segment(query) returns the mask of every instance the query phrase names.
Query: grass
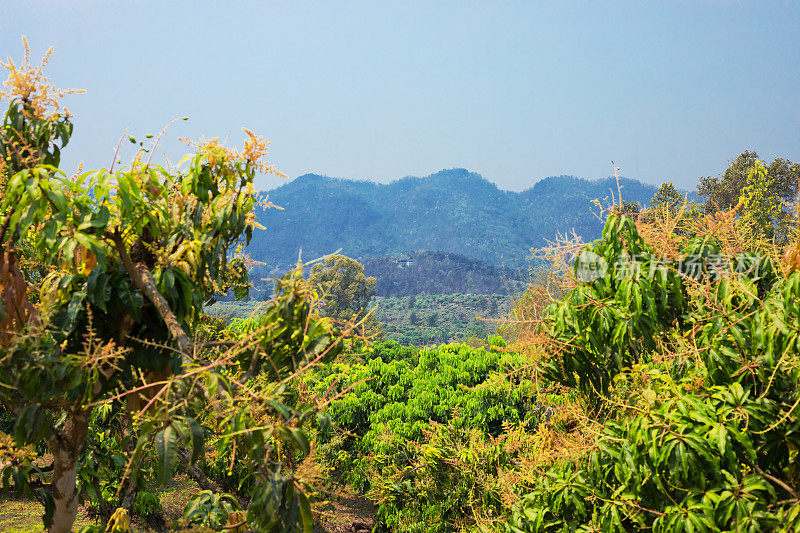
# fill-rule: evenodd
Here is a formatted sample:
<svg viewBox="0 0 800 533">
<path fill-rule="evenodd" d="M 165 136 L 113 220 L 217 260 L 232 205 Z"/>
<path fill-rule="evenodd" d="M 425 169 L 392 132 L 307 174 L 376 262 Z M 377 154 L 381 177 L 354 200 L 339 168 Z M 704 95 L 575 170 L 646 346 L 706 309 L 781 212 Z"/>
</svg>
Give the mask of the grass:
<svg viewBox="0 0 800 533">
<path fill-rule="evenodd" d="M 45 531 L 42 525 L 42 516 L 45 508 L 38 502 L 24 498 L 18 498 L 8 493 L 0 493 L 0 533 L 41 533 Z M 184 476 L 178 476 L 170 483 L 163 487 L 153 488 L 159 493 L 167 525 L 180 518 L 183 510 L 190 497 L 196 492 L 200 490 L 193 481 Z M 85 526 L 98 524 L 87 516 L 82 507 L 78 513 L 78 517 L 73 528 L 76 531 Z M 142 521 L 135 519 L 131 528 L 131 533 L 151 531 Z"/>
<path fill-rule="evenodd" d="M 184 508 L 191 497 L 193 495 L 201 490 L 192 480 L 187 477 L 182 475 L 174 478 L 168 485 L 158 488 L 158 492 L 167 524 L 181 517 Z"/>
<path fill-rule="evenodd" d="M 36 501 L 13 497 L 15 496 L 5 493 L 0 496 L 0 530 L 4 533 L 40 533 L 45 531 L 42 525 L 42 516 L 44 512 L 44 507 Z M 95 523 L 84 514 L 81 508 L 75 524 L 75 529 Z"/>
</svg>

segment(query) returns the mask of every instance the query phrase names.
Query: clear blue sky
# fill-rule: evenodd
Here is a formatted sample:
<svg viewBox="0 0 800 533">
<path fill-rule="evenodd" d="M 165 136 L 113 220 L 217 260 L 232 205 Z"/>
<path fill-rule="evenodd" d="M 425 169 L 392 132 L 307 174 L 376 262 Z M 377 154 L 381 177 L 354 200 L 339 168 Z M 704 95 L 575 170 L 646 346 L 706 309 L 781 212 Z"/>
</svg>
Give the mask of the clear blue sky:
<svg viewBox="0 0 800 533">
<path fill-rule="evenodd" d="M 627 176 L 656 184 L 668 179 L 685 188 L 693 188 L 699 176 L 718 174 L 741 150 L 754 149 L 770 160 L 777 155 L 800 161 L 800 3 L 700 1 L 570 2 L 51 2 L 6 0 L 0 7 L 0 56 L 21 57 L 20 35 L 26 34 L 38 58 L 50 44 L 56 48 L 48 71 L 58 86 L 85 88 L 87 94 L 68 98 L 67 106 L 76 116 L 76 131 L 62 166 L 71 170 L 83 159 L 88 167 L 109 166 L 117 140 L 128 125 L 135 136 L 157 132 L 176 115 L 191 118 L 174 126 L 164 147 L 173 158 L 185 152 L 176 137 L 220 136 L 239 143 L 243 125 L 272 139 L 272 161 L 292 178 L 309 171 L 340 177 L 389 181 L 407 175 L 426 175 L 443 168 L 464 167 L 480 173 L 503 188 L 521 191 L 543 177 L 565 173 L 593 179 L 610 174 L 612 158 Z M 261 179 L 262 188 L 280 184 L 277 179 Z"/>
</svg>

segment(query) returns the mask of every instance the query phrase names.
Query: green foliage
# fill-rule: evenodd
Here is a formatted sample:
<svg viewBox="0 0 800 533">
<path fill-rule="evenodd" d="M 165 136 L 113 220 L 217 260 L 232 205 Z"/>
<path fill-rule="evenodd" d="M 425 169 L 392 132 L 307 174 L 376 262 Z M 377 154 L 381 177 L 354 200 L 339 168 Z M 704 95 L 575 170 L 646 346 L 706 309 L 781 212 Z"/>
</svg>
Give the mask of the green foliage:
<svg viewBox="0 0 800 533">
<path fill-rule="evenodd" d="M 502 348 L 506 348 L 509 346 L 506 342 L 501 336 L 497 335 L 492 335 L 487 338 L 488 345 L 492 347 Z"/>
<path fill-rule="evenodd" d="M 87 501 L 102 515 L 108 515 L 116 506 L 117 496 L 123 488 L 126 477 L 127 459 L 125 451 L 136 445 L 136 439 L 134 433 L 123 431 L 121 424 L 124 413 L 120 402 L 104 404 L 93 412 L 89 431 L 79 460 L 80 468 L 77 473 L 79 490 Z M 158 496 L 145 491 L 147 481 L 154 479 L 157 465 L 152 448 L 148 448 L 148 453 L 142 454 L 141 462 L 138 466 L 138 475 L 133 479 L 138 491 L 132 510 L 134 515 L 143 516 L 160 511 L 160 504 L 148 503 L 149 494 L 158 500 Z"/>
<path fill-rule="evenodd" d="M 302 270 L 297 269 L 276 281 L 275 298 L 261 305 L 259 314 L 245 319 L 234 319 L 227 330 L 233 339 L 244 340 L 255 336 L 259 347 L 265 354 L 269 354 L 268 360 L 261 360 L 257 367 L 251 369 L 251 373 L 255 374 L 261 372 L 274 379 L 281 379 L 312 363 L 329 362 L 341 351 L 342 345 L 337 342 L 337 332 L 333 327 L 331 318 L 317 315 L 316 301 L 312 297 L 310 281 L 303 280 Z M 251 354 L 243 351 L 237 359 L 243 371 L 251 367 Z"/>
<path fill-rule="evenodd" d="M 631 201 L 623 200 L 620 206 L 620 212 L 627 215 L 632 216 L 636 215 L 641 213 L 642 207 L 640 203 L 635 201 Z"/>
<path fill-rule="evenodd" d="M 249 299 L 250 300 L 228 301 L 217 301 L 208 306 L 204 307 L 204 311 L 208 314 L 228 322 L 234 319 L 246 319 L 259 313 L 265 303 L 259 300 Z"/>
<path fill-rule="evenodd" d="M 448 439 L 468 440 L 471 430 L 490 438 L 502 435 L 505 424 L 535 427 L 538 419 L 533 409 L 534 389 L 529 382 L 501 377 L 504 370 L 521 365 L 518 355 L 496 350 L 477 349 L 461 344 L 444 345 L 437 348 L 418 350 L 389 343 L 373 346 L 362 355 L 362 362 L 335 365 L 330 373 L 318 375 L 315 389 L 322 392 L 332 388 L 347 392 L 330 405 L 329 412 L 336 431 L 321 433 L 319 440 L 326 444 L 323 451 L 340 477 L 373 495 L 381 504 L 379 515 L 386 525 L 408 531 L 444 531 L 465 513 L 475 494 L 467 478 L 446 487 L 431 485 L 417 463 L 425 457 L 446 460 L 443 450 Z M 433 516 L 438 516 L 438 525 L 434 526 Z"/>
<path fill-rule="evenodd" d="M 494 333 L 500 320 L 507 311 L 511 302 L 511 297 L 498 294 L 485 295 L 473 294 L 439 294 L 435 295 L 421 295 L 403 298 L 379 298 L 376 302 L 377 306 L 374 317 L 384 325 L 387 332 L 387 338 L 408 345 L 423 346 L 464 340 L 475 334 L 485 337 L 487 333 Z M 478 317 L 488 320 L 479 322 Z M 477 331 L 478 326 L 484 331 Z"/>
<path fill-rule="evenodd" d="M 705 177 L 700 179 L 699 194 L 704 199 L 703 210 L 707 213 L 715 213 L 732 208 L 740 204 L 738 212 L 750 232 L 756 237 L 760 237 L 770 240 L 775 239 L 778 244 L 785 244 L 791 240 L 792 227 L 797 223 L 793 219 L 793 206 L 797 196 L 800 179 L 800 164 L 778 157 L 768 166 L 761 162 L 756 152 L 748 150 L 739 155 L 720 177 Z"/>
<path fill-rule="evenodd" d="M 400 298 L 376 298 L 374 302 L 375 306 L 374 317 L 386 330 L 386 338 L 407 345 L 423 346 L 465 340 L 473 334 L 473 328 L 477 323 L 488 333 L 494 333 L 500 325 L 511 304 L 511 297 L 498 294 L 483 295 L 475 294 L 443 294 L 441 295 L 423 295 Z M 211 306 L 205 308 L 206 312 L 231 320 L 235 329 L 238 322 L 264 313 L 264 302 L 251 300 L 232 302 L 217 302 Z M 416 321 L 411 320 L 412 313 L 417 317 Z M 488 319 L 485 321 L 478 321 L 478 317 Z"/>
<path fill-rule="evenodd" d="M 796 468 L 800 421 L 794 410 L 800 401 L 800 360 L 800 272 L 779 279 L 769 261 L 758 257 L 748 260 L 760 269 L 738 275 L 729 271 L 716 272 L 703 261 L 699 270 L 688 271 L 678 264 L 668 264 L 666 274 L 623 276 L 611 267 L 604 276 L 579 286 L 551 311 L 551 327 L 556 340 L 569 340 L 572 346 L 546 365 L 551 376 L 565 385 L 576 386 L 606 418 L 594 450 L 584 457 L 556 463 L 535 482 L 511 517 L 507 531 L 573 531 L 650 529 L 657 532 L 798 530 L 797 497 L 800 479 Z M 609 219 L 601 242 L 589 248 L 612 264 L 609 250 L 646 252 L 630 220 L 613 215 Z M 720 250 L 712 238 L 696 239 L 687 242 L 686 252 L 707 260 Z M 676 341 L 680 349 L 666 358 L 663 349 Z M 644 376 L 644 386 L 630 386 Z M 640 261 L 643 272 L 647 272 L 646 260 Z"/>
<path fill-rule="evenodd" d="M 158 494 L 146 491 L 137 491 L 135 502 L 133 506 L 133 514 L 137 516 L 145 517 L 149 515 L 156 515 L 162 513 L 163 509 Z"/>
<path fill-rule="evenodd" d="M 549 309 L 550 334 L 558 341 L 566 343 L 562 356 L 547 361 L 544 372 L 552 379 L 576 388 L 595 401 L 606 394 L 614 376 L 624 368 L 629 367 L 655 348 L 657 340 L 667 333 L 662 325 L 671 325 L 681 318 L 687 308 L 686 297 L 679 272 L 672 268 L 661 268 L 653 251 L 639 236 L 634 221 L 626 216 L 611 214 L 603 231 L 603 239 L 586 247 L 576 260 L 575 267 L 579 279 L 598 265 L 600 277 L 589 283 L 579 285 Z M 701 255 L 710 253 L 708 241 L 691 244 Z M 700 262 L 700 273 L 709 266 Z M 594 305 L 604 301 L 602 306 Z"/>
<path fill-rule="evenodd" d="M 737 205 L 744 189 L 747 185 L 750 173 L 759 161 L 759 156 L 755 151 L 747 150 L 739 155 L 730 165 L 720 177 L 704 177 L 700 179 L 699 188 L 699 196 L 704 199 L 704 211 L 710 213 L 730 209 Z M 786 203 L 792 202 L 797 194 L 798 180 L 800 176 L 800 164 L 781 158 L 777 158 L 766 169 L 766 173 L 769 177 L 769 188 L 763 191 L 766 195 L 775 197 Z"/>
<path fill-rule="evenodd" d="M 371 299 L 376 293 L 376 280 L 372 277 L 367 278 L 364 273 L 364 267 L 357 261 L 341 255 L 333 255 L 325 258 L 323 263 L 317 263 L 313 266 L 308 280 L 323 300 L 323 311 L 325 315 L 341 323 L 350 321 L 357 322 L 357 334 L 373 337 L 379 337 L 383 335 L 383 330 L 368 308 Z"/>
<path fill-rule="evenodd" d="M 697 223 L 702 219 L 704 207 L 688 195 L 682 195 L 674 186 L 672 182 L 664 182 L 651 200 L 649 206 L 643 212 L 640 220 L 655 227 L 669 228 L 668 233 L 677 238 L 694 236 L 698 228 Z"/>
<path fill-rule="evenodd" d="M 687 202 L 687 198 L 676 189 L 671 181 L 667 181 L 661 185 L 651 200 L 649 206 L 650 209 L 664 209 L 670 212 L 673 216 L 677 214 L 683 205 Z"/>
<path fill-rule="evenodd" d="M 194 495 L 185 506 L 183 513 L 183 517 L 189 525 L 197 525 L 212 528 L 219 528 L 227 524 L 228 516 L 241 508 L 237 499 L 233 495 L 225 493 L 219 494 L 208 490 L 204 490 Z"/>
<path fill-rule="evenodd" d="M 741 212 L 740 223 L 744 225 L 748 235 L 756 238 L 760 237 L 771 241 L 777 238 L 784 244 L 787 240 L 787 227 L 790 222 L 790 216 L 784 209 L 780 198 L 775 192 L 775 178 L 761 162 L 756 161 L 748 173 L 746 182 L 740 193 Z M 800 178 L 800 171 L 797 177 Z"/>
<path fill-rule="evenodd" d="M 564 297 L 572 282 L 571 277 L 565 274 L 570 265 L 562 262 L 560 267 L 554 266 L 533 268 L 529 273 L 527 285 L 521 293 L 515 295 L 509 309 L 496 328 L 496 332 L 512 343 L 524 342 L 527 336 L 541 321 L 546 307 L 551 303 Z M 498 311 L 496 302 L 492 301 L 490 308 L 491 316 L 495 316 Z"/>
<path fill-rule="evenodd" d="M 25 99 L 12 100 L 4 116 L 0 136 L 0 158 L 3 162 L 3 184 L 11 176 L 33 164 L 40 164 L 58 167 L 60 161 L 61 151 L 66 147 L 73 132 L 73 125 L 67 115 L 58 115 L 49 120 L 34 120 L 38 113 L 33 102 Z"/>
<path fill-rule="evenodd" d="M 317 407 L 299 404 L 291 386 L 295 374 L 314 364 L 330 361 L 342 347 L 337 330 L 316 312 L 318 301 L 299 270 L 286 274 L 260 320 L 226 333 L 202 318 L 203 302 L 243 280 L 243 262 L 239 253 L 257 226 L 252 212 L 256 199 L 253 183 L 257 172 L 275 171 L 262 160 L 267 141 L 250 133 L 242 151 L 222 147 L 215 140 L 202 144 L 174 170 L 144 163 L 144 147 L 130 166 L 87 172 L 70 178 L 56 166 L 73 130 L 67 116 L 43 107 L 40 71 L 10 66 L 19 94 L 11 97 L 0 137 L 3 185 L 0 204 L 0 405 L 14 416 L 12 462 L 0 461 L 4 486 L 25 494 L 38 497 L 45 507 L 44 524 L 53 533 L 70 532 L 81 499 L 87 497 L 102 516 L 127 517 L 144 482 L 169 480 L 182 463 L 196 473 L 211 444 L 221 451 L 236 447 L 228 462 L 249 473 L 250 499 L 246 517 L 251 528 L 274 531 L 311 531 L 309 503 L 291 466 L 309 454 L 308 424 L 316 424 Z M 52 475 L 36 466 L 34 447 L 52 461 Z M 154 508 L 154 502 L 139 501 L 139 507 Z M 200 497 L 197 508 L 208 505 Z"/>
<path fill-rule="evenodd" d="M 325 258 L 323 263 L 316 263 L 312 268 L 309 281 L 321 295 L 325 302 L 325 311 L 326 315 L 335 319 L 345 321 L 355 316 L 362 316 L 375 293 L 375 278 L 367 278 L 364 274 L 364 267 L 357 261 L 341 255 L 333 255 Z"/>
<path fill-rule="evenodd" d="M 426 320 L 426 324 L 430 327 L 436 327 L 438 322 L 438 317 L 437 313 L 433 313 L 428 316 Z"/>
</svg>

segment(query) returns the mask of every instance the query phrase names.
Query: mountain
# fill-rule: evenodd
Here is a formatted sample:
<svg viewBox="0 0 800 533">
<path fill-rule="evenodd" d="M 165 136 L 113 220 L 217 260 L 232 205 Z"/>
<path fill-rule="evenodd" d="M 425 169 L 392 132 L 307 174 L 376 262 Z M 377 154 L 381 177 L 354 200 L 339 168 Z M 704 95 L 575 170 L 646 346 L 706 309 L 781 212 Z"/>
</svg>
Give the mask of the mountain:
<svg viewBox="0 0 800 533">
<path fill-rule="evenodd" d="M 425 178 L 407 177 L 387 184 L 331 178 L 313 174 L 301 176 L 289 183 L 265 193 L 274 204 L 283 208 L 257 211 L 258 220 L 268 229 L 254 232 L 248 251 L 254 259 L 267 263 L 267 268 L 284 268 L 295 263 L 301 248 L 303 260 L 309 260 L 341 250 L 342 254 L 356 258 L 363 258 L 426 250 L 451 252 L 497 265 L 520 266 L 525 264 L 532 248 L 543 246 L 559 234 L 574 230 L 587 241 L 599 237 L 603 224 L 591 213 L 592 201 L 616 195 L 617 186 L 614 178 L 592 181 L 570 176 L 548 177 L 521 193 L 502 190 L 481 176 L 463 169 L 442 170 Z M 624 200 L 648 204 L 657 188 L 632 179 L 620 178 Z"/>
</svg>

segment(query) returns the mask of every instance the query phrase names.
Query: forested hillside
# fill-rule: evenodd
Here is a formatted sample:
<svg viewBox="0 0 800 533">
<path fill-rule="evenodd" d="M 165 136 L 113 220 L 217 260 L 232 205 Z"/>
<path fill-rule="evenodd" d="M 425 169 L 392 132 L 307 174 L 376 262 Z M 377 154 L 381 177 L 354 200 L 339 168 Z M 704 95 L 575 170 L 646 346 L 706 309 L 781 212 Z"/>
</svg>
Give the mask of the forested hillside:
<svg viewBox="0 0 800 533">
<path fill-rule="evenodd" d="M 248 249 L 253 258 L 267 263 L 267 269 L 292 266 L 296 261 L 301 248 L 304 259 L 311 259 L 340 250 L 343 255 L 359 258 L 396 254 L 417 250 L 438 250 L 457 253 L 498 265 L 515 266 L 524 265 L 533 247 L 540 247 L 560 233 L 574 230 L 587 241 L 599 237 L 602 224 L 590 211 L 593 200 L 609 197 L 618 190 L 614 178 L 590 181 L 570 176 L 549 177 L 522 192 L 503 191 L 481 176 L 463 169 L 452 169 L 439 172 L 424 178 L 408 177 L 386 184 L 330 178 L 313 174 L 304 175 L 283 186 L 268 192 L 269 200 L 284 209 L 257 210 L 258 219 L 267 229 L 255 232 Z M 621 179 L 624 200 L 647 204 L 657 189 L 653 186 L 629 179 Z"/>
<path fill-rule="evenodd" d="M 522 286 L 523 273 L 519 270 L 503 268 L 458 254 L 438 251 L 423 251 L 397 255 L 368 258 L 363 261 L 365 273 L 377 279 L 377 296 L 396 297 L 423 294 L 464 293 L 483 294 L 505 294 L 518 291 Z"/>
</svg>

